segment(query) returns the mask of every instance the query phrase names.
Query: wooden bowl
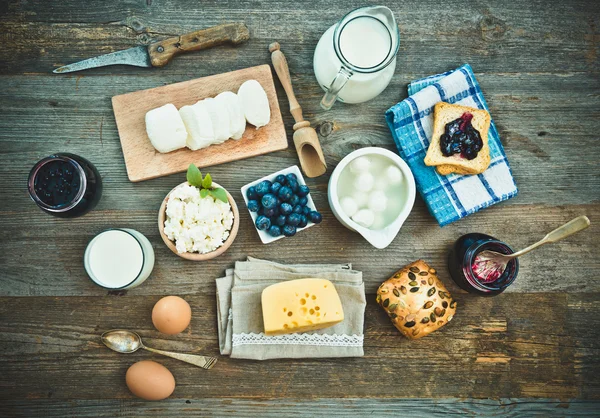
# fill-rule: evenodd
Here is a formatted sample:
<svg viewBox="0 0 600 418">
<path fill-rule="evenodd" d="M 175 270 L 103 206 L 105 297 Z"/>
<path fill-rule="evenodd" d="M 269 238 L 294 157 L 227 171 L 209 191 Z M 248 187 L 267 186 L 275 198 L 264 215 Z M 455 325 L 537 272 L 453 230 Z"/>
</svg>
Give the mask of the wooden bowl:
<svg viewBox="0 0 600 418">
<path fill-rule="evenodd" d="M 182 253 L 178 253 L 174 242 L 169 239 L 164 232 L 164 225 L 166 218 L 166 207 L 170 195 L 176 188 L 189 183 L 185 182 L 173 188 L 165 198 L 162 203 L 159 210 L 158 219 L 159 232 L 164 242 L 172 252 L 185 259 L 195 261 L 203 261 L 212 259 L 224 253 L 232 244 L 237 234 L 239 227 L 239 213 L 238 208 L 233 198 L 227 190 L 225 190 L 233 213 L 233 224 L 229 236 L 222 246 L 209 253 L 192 253 L 188 252 Z M 214 188 L 221 187 L 217 183 L 213 182 L 212 184 Z"/>
</svg>

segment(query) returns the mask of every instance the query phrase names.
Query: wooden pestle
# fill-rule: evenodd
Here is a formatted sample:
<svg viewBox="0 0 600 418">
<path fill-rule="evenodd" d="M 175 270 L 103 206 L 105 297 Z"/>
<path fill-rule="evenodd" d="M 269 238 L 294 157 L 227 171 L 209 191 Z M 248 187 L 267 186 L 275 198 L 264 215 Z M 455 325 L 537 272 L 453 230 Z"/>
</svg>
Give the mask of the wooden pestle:
<svg viewBox="0 0 600 418">
<path fill-rule="evenodd" d="M 290 111 L 296 122 L 293 127 L 294 131 L 293 139 L 302 169 L 306 176 L 313 178 L 321 175 L 326 172 L 326 164 L 321 146 L 316 132 L 314 128 L 310 127 L 310 122 L 304 120 L 302 114 L 302 109 L 297 100 L 294 94 L 286 58 L 280 50 L 280 46 L 278 42 L 274 42 L 269 47 L 274 68 L 287 95 L 290 106 Z"/>
</svg>

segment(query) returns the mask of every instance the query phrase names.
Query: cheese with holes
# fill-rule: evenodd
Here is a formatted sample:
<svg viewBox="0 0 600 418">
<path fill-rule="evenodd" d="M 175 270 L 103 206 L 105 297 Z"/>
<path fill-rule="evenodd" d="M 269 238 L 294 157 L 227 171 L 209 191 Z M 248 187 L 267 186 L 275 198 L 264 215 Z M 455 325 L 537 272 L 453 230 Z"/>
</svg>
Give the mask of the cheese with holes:
<svg viewBox="0 0 600 418">
<path fill-rule="evenodd" d="M 325 279 L 309 278 L 282 282 L 269 286 L 262 291 L 262 306 L 265 335 L 275 335 L 316 330 L 332 326 L 342 321 L 344 317 L 342 306 L 339 296 L 333 284 Z"/>
</svg>

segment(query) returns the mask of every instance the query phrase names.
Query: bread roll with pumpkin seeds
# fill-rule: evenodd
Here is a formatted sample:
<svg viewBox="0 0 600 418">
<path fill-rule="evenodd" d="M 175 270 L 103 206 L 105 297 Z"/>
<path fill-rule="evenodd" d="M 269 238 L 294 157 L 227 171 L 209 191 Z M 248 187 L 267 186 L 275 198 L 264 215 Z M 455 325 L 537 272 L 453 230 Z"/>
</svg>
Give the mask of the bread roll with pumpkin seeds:
<svg viewBox="0 0 600 418">
<path fill-rule="evenodd" d="M 417 339 L 425 336 L 450 322 L 456 311 L 456 303 L 436 274 L 436 270 L 430 267 L 422 260 L 417 260 L 398 271 L 389 279 L 382 283 L 377 292 L 376 300 L 387 313 L 395 327 L 404 335 L 411 339 Z"/>
</svg>

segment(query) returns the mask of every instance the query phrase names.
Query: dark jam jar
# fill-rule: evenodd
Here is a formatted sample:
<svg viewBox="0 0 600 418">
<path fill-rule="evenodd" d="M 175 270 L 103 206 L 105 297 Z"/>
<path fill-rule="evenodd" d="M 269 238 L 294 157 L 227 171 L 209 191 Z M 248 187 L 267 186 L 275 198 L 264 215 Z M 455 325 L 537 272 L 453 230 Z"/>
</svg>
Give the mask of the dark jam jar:
<svg viewBox="0 0 600 418">
<path fill-rule="evenodd" d="M 33 201 L 45 212 L 58 217 L 68 218 L 81 216 L 93 209 L 100 199 L 102 191 L 102 183 L 100 175 L 95 167 L 87 160 L 77 155 L 66 153 L 58 153 L 40 160 L 31 170 L 28 181 L 28 191 Z"/>
<path fill-rule="evenodd" d="M 452 278 L 458 286 L 471 293 L 487 296 L 494 296 L 501 293 L 516 279 L 519 268 L 519 264 L 517 259 L 511 260 L 503 273 L 492 281 L 485 281 L 473 271 L 473 265 L 478 254 L 485 250 L 489 250 L 505 254 L 511 254 L 514 252 L 506 243 L 502 242 L 491 236 L 478 233 L 471 233 L 462 236 L 456 241 L 449 255 L 448 262 L 449 270 Z"/>
</svg>

